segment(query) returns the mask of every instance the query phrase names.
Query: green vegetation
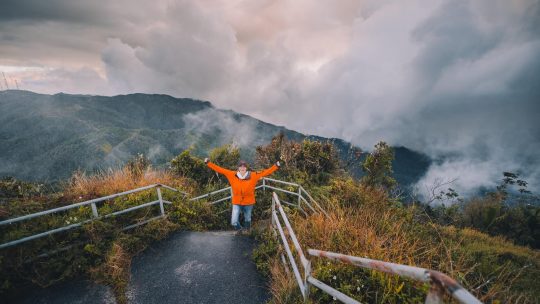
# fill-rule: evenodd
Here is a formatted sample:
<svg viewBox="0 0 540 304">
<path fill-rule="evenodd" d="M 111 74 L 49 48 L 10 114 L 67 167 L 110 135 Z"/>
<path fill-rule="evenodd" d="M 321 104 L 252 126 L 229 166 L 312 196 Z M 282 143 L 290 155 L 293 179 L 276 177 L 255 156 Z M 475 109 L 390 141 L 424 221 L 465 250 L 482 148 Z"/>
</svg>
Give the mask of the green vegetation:
<svg viewBox="0 0 540 304">
<path fill-rule="evenodd" d="M 466 200 L 461 199 L 456 191 L 449 187 L 447 191 L 441 191 L 434 199 L 444 202 L 438 206 L 434 207 L 424 205 L 425 213 L 434 221 L 441 225 L 451 225 L 464 228 L 473 228 L 493 236 L 502 236 L 520 245 L 530 246 L 535 249 L 540 249 L 540 199 L 528 190 L 526 181 L 519 179 L 519 175 L 511 172 L 504 172 L 502 181 L 495 191 L 490 192 L 481 197 L 476 197 Z M 448 206 L 443 203 L 451 200 L 452 204 Z"/>
<path fill-rule="evenodd" d="M 535 303 L 540 296 L 540 286 L 536 279 L 540 274 L 540 254 L 535 250 L 515 245 L 499 236 L 494 237 L 468 227 L 455 227 L 450 220 L 444 224 L 438 220 L 442 217 L 429 216 L 425 210 L 429 208 L 422 204 L 405 204 L 389 194 L 395 182 L 391 176 L 392 150 L 384 143 L 379 143 L 372 154 L 365 159 L 362 166 L 367 169 L 366 176 L 359 181 L 338 172 L 332 172 L 328 180 L 318 183 L 309 183 L 309 191 L 320 199 L 329 214 L 329 218 L 316 214 L 306 217 L 289 209 L 291 220 L 300 242 L 304 248 L 314 248 L 438 270 L 458 279 L 462 285 L 484 302 L 501 303 Z M 374 271 L 370 271 L 322 259 L 312 258 L 313 272 L 318 279 L 365 303 L 422 303 L 428 289 L 427 285 Z M 259 269 L 270 274 L 271 283 L 272 303 L 303 303 L 294 279 L 284 271 L 278 253 L 282 250 L 274 242 L 274 236 L 268 233 L 258 235 L 262 240 L 259 249 L 255 251 L 254 258 Z M 313 287 L 311 301 L 315 303 L 333 303 L 333 298 Z M 267 146 L 258 148 L 258 157 L 264 159 L 265 155 L 276 155 L 279 146 L 274 141 Z M 289 179 L 300 183 L 310 181 L 299 174 L 288 174 Z M 457 207 L 448 207 L 445 215 L 447 219 L 462 211 Z M 455 192 L 447 191 L 445 198 L 456 199 Z M 301 149 L 301 145 L 297 145 L 294 150 Z M 298 168 L 302 168 L 302 164 L 294 164 Z"/>
<path fill-rule="evenodd" d="M 228 215 L 222 212 L 227 206 L 210 206 L 204 202 L 188 202 L 186 196 L 163 189 L 164 198 L 172 202 L 172 205 L 165 205 L 167 218 L 157 220 L 123 232 L 122 228 L 159 215 L 159 207 L 144 208 L 110 218 L 89 222 L 81 227 L 23 243 L 0 251 L 0 267 L 2 274 L 0 281 L 0 295 L 4 298 L 10 299 L 29 285 L 34 284 L 42 287 L 46 287 L 74 276 L 85 275 L 99 282 L 112 286 L 118 303 L 126 303 L 125 293 L 129 277 L 131 258 L 151 243 L 165 237 L 171 232 L 179 229 L 196 230 L 222 229 L 226 227 Z M 11 178 L 2 180 L 0 187 L 3 195 L 0 216 L 0 220 L 11 218 L 128 190 L 156 183 L 161 183 L 182 189 L 191 193 L 198 193 L 205 190 L 193 187 L 195 182 L 172 173 L 153 169 L 145 156 L 139 154 L 120 170 L 105 172 L 92 176 L 87 176 L 80 172 L 76 172 L 69 181 L 61 186 L 62 191 L 43 193 L 44 185 L 22 182 Z M 84 221 L 93 217 L 89 205 L 5 226 L 0 226 L 0 242 L 3 243 L 48 230 Z M 113 199 L 97 204 L 99 215 L 105 215 L 157 199 L 156 189 L 151 189 Z"/>
<path fill-rule="evenodd" d="M 431 207 L 418 203 L 408 204 L 391 194 L 396 181 L 392 177 L 393 150 L 383 142 L 376 145 L 375 151 L 366 157 L 361 165 L 366 171 L 362 180 L 356 180 L 347 174 L 333 143 L 308 140 L 290 141 L 281 133 L 269 143 L 256 149 L 254 170 L 265 168 L 281 158 L 282 167 L 274 177 L 302 184 L 327 210 L 329 217 L 317 214 L 306 216 L 293 209 L 286 209 L 303 248 L 315 248 L 439 270 L 455 278 L 483 301 L 495 303 L 534 303 L 540 296 L 540 287 L 536 278 L 540 276 L 540 255 L 537 250 L 513 244 L 537 244 L 538 238 L 538 211 L 529 205 L 534 198 L 518 175 L 507 175 L 498 190 L 483 197 L 460 201 L 459 195 L 451 189 L 438 193 L 437 199 L 456 202 L 450 206 Z M 0 292 L 2 297 L 11 296 L 28 284 L 47 286 L 77 275 L 85 275 L 112 286 L 119 304 L 127 301 L 125 294 L 132 257 L 152 243 L 179 229 L 194 230 L 228 229 L 229 205 L 209 205 L 204 202 L 188 202 L 183 195 L 163 190 L 164 197 L 173 203 L 166 206 L 168 217 L 125 231 L 121 228 L 158 215 L 160 207 L 144 208 L 112 218 L 90 222 L 82 227 L 0 251 Z M 10 218 L 160 182 L 181 189 L 193 196 L 226 186 L 226 181 L 214 174 L 192 150 L 186 150 L 171 160 L 169 171 L 154 170 L 145 155 L 139 155 L 121 169 L 89 176 L 77 171 L 58 191 L 49 191 L 47 187 L 10 179 L 0 181 L 1 198 L 0 219 Z M 390 303 L 416 303 L 422 301 L 429 286 L 397 277 L 312 257 L 314 277 L 363 302 Z M 271 279 L 272 303 L 299 303 L 303 301 L 293 279 L 285 272 L 279 256 L 282 249 L 269 227 L 270 191 L 257 193 L 258 203 L 253 214 L 255 221 L 253 236 L 261 242 L 252 255 L 258 269 Z M 0 227 L 0 239 L 2 243 L 38 232 L 89 219 L 93 213 L 88 206 L 60 213 L 29 222 Z M 156 199 L 156 192 L 150 190 L 110 200 L 98 205 L 99 214 L 107 214 Z M 234 170 L 240 157 L 240 150 L 231 144 L 210 151 L 210 159 L 223 166 Z M 331 303 L 334 299 L 313 287 L 311 301 L 315 303 Z M 69 249 L 44 256 L 39 255 L 67 246 L 74 246 Z M 283 200 L 293 199 L 284 195 Z"/>
<path fill-rule="evenodd" d="M 362 164 L 362 168 L 366 174 L 362 179 L 362 182 L 367 185 L 373 187 L 382 187 L 383 189 L 390 190 L 395 187 L 397 182 L 392 176 L 392 162 L 394 159 L 394 150 L 384 142 L 380 142 L 375 145 L 374 152 L 370 153 Z"/>
</svg>

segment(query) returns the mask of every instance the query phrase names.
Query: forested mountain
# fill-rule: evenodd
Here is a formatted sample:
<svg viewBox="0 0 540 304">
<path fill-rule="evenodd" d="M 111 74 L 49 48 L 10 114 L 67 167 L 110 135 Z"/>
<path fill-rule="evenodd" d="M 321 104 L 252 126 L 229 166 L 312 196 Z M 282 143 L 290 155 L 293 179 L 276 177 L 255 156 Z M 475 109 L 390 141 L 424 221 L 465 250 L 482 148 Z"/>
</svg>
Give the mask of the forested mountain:
<svg viewBox="0 0 540 304">
<path fill-rule="evenodd" d="M 300 140 L 307 138 L 334 142 L 345 164 L 350 156 L 352 145 L 346 141 L 306 135 L 232 111 L 215 108 L 210 102 L 153 94 L 132 94 L 109 97 L 101 96 L 59 94 L 51 95 L 39 94 L 27 91 L 10 90 L 0 92 L 0 176 L 11 176 L 27 180 L 52 181 L 68 178 L 77 168 L 88 171 L 102 170 L 119 166 L 137 154 L 143 153 L 157 166 L 165 166 L 174 156 L 191 147 L 196 155 L 204 156 L 210 149 L 228 143 L 233 143 L 241 148 L 243 157 L 249 160 L 253 157 L 256 146 L 267 144 L 278 132 L 283 132 L 289 139 Z M 426 156 L 403 147 L 396 148 L 395 175 L 400 183 L 411 184 L 424 174 L 431 161 Z M 362 174 L 357 162 L 349 163 L 347 168 L 357 176 Z"/>
</svg>

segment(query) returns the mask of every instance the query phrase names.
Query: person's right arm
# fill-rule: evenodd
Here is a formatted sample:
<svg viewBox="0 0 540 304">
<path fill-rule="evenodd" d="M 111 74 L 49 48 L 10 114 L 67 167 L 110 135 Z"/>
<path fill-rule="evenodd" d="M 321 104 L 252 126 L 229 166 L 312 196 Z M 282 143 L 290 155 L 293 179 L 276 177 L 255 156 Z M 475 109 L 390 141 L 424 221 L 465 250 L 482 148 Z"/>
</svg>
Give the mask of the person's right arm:
<svg viewBox="0 0 540 304">
<path fill-rule="evenodd" d="M 234 176 L 235 172 L 234 171 L 223 168 L 217 165 L 212 162 L 210 162 L 208 158 L 204 158 L 206 159 L 204 160 L 208 167 L 217 172 L 227 176 L 228 175 L 233 174 Z"/>
</svg>

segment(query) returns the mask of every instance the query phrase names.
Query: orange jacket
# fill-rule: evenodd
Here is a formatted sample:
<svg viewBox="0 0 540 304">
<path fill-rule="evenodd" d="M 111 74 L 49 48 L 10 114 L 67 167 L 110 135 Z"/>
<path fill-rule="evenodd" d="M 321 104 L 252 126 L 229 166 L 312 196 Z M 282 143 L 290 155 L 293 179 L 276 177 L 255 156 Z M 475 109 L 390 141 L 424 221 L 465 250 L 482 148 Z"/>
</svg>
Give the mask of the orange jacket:
<svg viewBox="0 0 540 304">
<path fill-rule="evenodd" d="M 259 172 L 250 172 L 250 178 L 242 180 L 236 176 L 236 171 L 228 170 L 217 165 L 211 162 L 207 162 L 208 167 L 217 172 L 222 174 L 226 177 L 230 184 L 232 188 L 232 204 L 239 205 L 251 205 L 255 204 L 255 188 L 259 180 L 264 177 L 269 175 L 278 170 L 278 166 L 274 165 L 269 168 Z"/>
</svg>

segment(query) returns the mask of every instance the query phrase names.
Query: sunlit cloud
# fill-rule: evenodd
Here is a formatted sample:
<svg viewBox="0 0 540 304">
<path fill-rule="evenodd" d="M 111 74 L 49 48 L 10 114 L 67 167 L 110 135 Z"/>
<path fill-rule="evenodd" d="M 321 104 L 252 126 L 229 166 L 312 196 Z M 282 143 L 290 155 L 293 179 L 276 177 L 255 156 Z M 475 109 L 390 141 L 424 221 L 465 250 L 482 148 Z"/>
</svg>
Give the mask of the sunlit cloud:
<svg viewBox="0 0 540 304">
<path fill-rule="evenodd" d="M 17 79 L 22 89 L 48 93 L 60 92 L 110 95 L 134 92 L 159 93 L 209 100 L 217 106 L 241 112 L 269 122 L 307 133 L 342 138 L 367 149 L 380 140 L 422 151 L 433 158 L 446 160 L 433 166 L 421 182 L 427 184 L 442 176 L 459 177 L 458 188 L 467 194 L 480 186 L 493 186 L 503 170 L 522 171 L 533 187 L 540 187 L 539 165 L 540 129 L 536 115 L 540 112 L 538 84 L 540 80 L 540 3 L 534 0 L 346 1 L 242 1 L 120 1 L 104 5 L 86 1 L 83 7 L 70 1 L 56 0 L 44 5 L 38 0 L 31 2 L 15 2 L 0 14 L 0 67 L 9 79 Z"/>
</svg>

